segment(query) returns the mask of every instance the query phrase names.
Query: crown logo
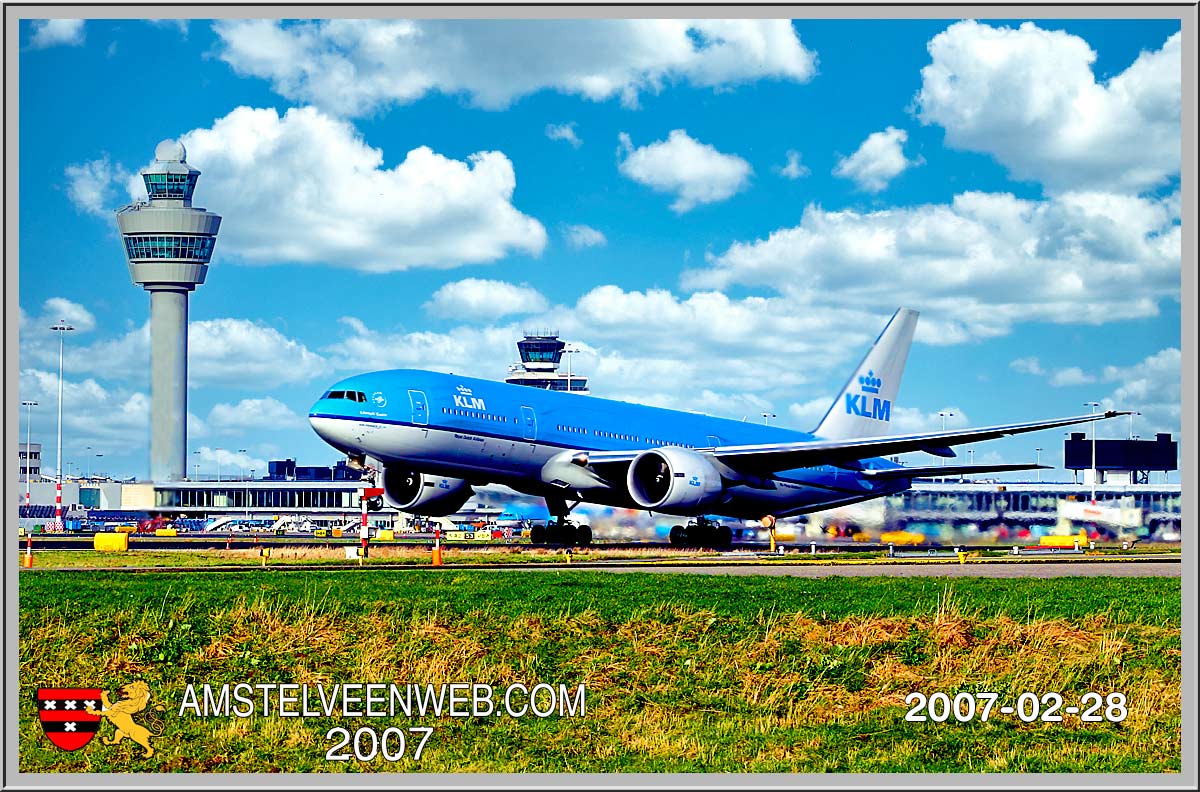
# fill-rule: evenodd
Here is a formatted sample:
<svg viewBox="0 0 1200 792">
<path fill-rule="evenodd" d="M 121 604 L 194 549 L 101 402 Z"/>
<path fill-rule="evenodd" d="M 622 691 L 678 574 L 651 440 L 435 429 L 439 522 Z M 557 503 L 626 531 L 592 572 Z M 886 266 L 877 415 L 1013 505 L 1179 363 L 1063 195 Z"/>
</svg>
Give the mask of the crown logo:
<svg viewBox="0 0 1200 792">
<path fill-rule="evenodd" d="M 457 385 L 456 389 L 459 394 L 466 396 L 472 395 L 472 390 L 468 387 L 461 385 Z"/>
<path fill-rule="evenodd" d="M 882 380 L 874 376 L 873 371 L 868 371 L 868 375 L 859 377 L 860 388 L 865 393 L 877 394 L 882 384 Z"/>
</svg>

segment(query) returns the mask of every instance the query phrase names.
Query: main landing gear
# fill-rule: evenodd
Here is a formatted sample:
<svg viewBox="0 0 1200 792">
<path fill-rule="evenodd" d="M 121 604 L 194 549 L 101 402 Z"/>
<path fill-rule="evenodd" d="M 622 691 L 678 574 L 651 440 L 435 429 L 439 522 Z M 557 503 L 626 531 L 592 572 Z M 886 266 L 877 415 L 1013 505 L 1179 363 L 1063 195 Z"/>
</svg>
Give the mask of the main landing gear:
<svg viewBox="0 0 1200 792">
<path fill-rule="evenodd" d="M 669 536 L 671 545 L 678 547 L 726 549 L 732 545 L 732 531 L 728 526 L 711 521 L 703 517 L 699 517 L 689 522 L 686 526 L 679 525 L 673 526 Z"/>
<path fill-rule="evenodd" d="M 553 520 L 548 522 L 546 526 L 535 525 L 530 529 L 531 544 L 547 544 L 586 547 L 592 543 L 592 535 L 590 527 L 586 525 L 577 525 L 568 519 L 569 514 L 580 502 L 568 506 L 565 499 L 546 498 L 547 507 L 554 516 Z"/>
</svg>

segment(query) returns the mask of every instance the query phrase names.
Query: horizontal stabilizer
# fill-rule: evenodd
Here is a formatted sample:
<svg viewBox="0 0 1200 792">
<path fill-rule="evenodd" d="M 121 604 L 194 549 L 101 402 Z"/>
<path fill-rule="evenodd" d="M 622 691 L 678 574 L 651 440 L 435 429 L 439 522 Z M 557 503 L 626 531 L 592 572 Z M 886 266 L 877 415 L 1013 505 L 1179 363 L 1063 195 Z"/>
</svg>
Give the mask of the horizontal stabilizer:
<svg viewBox="0 0 1200 792">
<path fill-rule="evenodd" d="M 871 479 L 882 480 L 954 477 L 983 473 L 993 473 L 1026 470 L 1039 470 L 1052 469 L 1048 466 L 1026 463 L 1009 464 L 908 467 L 896 469 L 874 470 L 862 470 L 862 474 Z"/>
</svg>

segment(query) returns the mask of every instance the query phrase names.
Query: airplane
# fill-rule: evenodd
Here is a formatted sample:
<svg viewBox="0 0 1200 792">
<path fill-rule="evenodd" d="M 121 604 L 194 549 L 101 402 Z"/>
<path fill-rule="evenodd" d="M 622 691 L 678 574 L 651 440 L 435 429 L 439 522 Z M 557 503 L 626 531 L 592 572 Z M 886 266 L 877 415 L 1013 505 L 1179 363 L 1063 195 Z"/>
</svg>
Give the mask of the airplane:
<svg viewBox="0 0 1200 792">
<path fill-rule="evenodd" d="M 313 430 L 363 472 L 371 485 L 384 490 L 370 508 L 390 507 L 422 516 L 446 516 L 460 509 L 480 485 L 499 484 L 543 499 L 554 521 L 532 532 L 534 543 L 590 544 L 590 528 L 570 522 L 570 512 L 583 502 L 693 518 L 670 531 L 672 545 L 728 547 L 732 531 L 710 517 L 760 520 L 768 528 L 775 520 L 886 496 L 910 488 L 914 479 L 1047 468 L 1027 463 L 907 467 L 886 457 L 918 450 L 942 458 L 956 457 L 952 446 L 1125 415 L 1118 411 L 981 428 L 886 435 L 919 313 L 902 307 L 896 311 L 812 432 L 429 371 L 403 369 L 360 374 L 338 381 L 314 403 L 308 417 Z"/>
</svg>

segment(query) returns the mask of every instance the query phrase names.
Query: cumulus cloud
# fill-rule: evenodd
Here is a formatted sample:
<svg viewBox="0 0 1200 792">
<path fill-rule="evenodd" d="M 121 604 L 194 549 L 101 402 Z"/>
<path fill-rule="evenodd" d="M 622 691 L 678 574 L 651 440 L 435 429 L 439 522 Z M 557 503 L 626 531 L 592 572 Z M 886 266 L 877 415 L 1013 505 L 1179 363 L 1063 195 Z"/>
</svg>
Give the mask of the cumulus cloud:
<svg viewBox="0 0 1200 792">
<path fill-rule="evenodd" d="M 553 124 L 547 124 L 545 131 L 546 136 L 552 140 L 558 140 L 568 142 L 572 147 L 577 148 L 581 146 L 583 141 L 578 137 L 575 131 L 576 122 L 557 125 Z"/>
<path fill-rule="evenodd" d="M 306 382 L 329 371 L 328 363 L 302 343 L 263 323 L 239 318 L 219 318 L 189 322 L 189 384 L 192 388 L 224 384 L 257 387 Z M 112 328 L 104 328 L 96 339 L 81 334 L 97 331 L 96 319 L 86 307 L 58 296 L 45 301 L 39 315 L 30 315 L 22 309 L 19 315 L 19 347 L 22 365 L 58 369 L 58 336 L 48 327 L 63 318 L 77 328 L 76 332 L 67 334 L 64 347 L 64 370 L 70 374 L 83 374 L 116 379 L 137 387 L 148 387 L 150 341 L 149 322 L 112 334 Z"/>
<path fill-rule="evenodd" d="M 808 176 L 811 172 L 809 168 L 801 164 L 801 156 L 799 152 L 794 150 L 788 150 L 786 154 L 786 164 L 778 168 L 777 172 L 782 176 L 789 179 L 794 180 Z"/>
<path fill-rule="evenodd" d="M 92 446 L 93 452 L 114 455 L 147 448 L 149 439 L 149 397 L 144 393 L 121 388 L 106 387 L 90 377 L 81 380 L 63 377 L 63 461 L 79 460 L 87 446 Z M 52 473 L 55 465 L 53 445 L 56 440 L 56 416 L 58 408 L 58 371 L 30 367 L 21 369 L 19 379 L 20 399 L 38 401 L 34 414 L 34 443 L 41 436 L 44 447 L 43 455 L 47 474 Z"/>
<path fill-rule="evenodd" d="M 1134 410 L 1141 414 L 1133 418 L 1134 433 L 1146 437 L 1159 432 L 1168 432 L 1178 435 L 1181 428 L 1182 398 L 1181 379 L 1181 353 L 1179 348 L 1170 347 L 1153 354 L 1130 366 L 1106 366 L 1100 373 L 1100 380 L 1117 385 L 1113 392 L 1100 400 L 1104 409 Z M 1113 421 L 1105 421 L 1108 436 L 1123 436 Z"/>
<path fill-rule="evenodd" d="M 1035 357 L 1026 357 L 1013 360 L 1009 365 L 1015 372 L 1039 376 L 1046 373 L 1040 364 L 1039 358 Z"/>
<path fill-rule="evenodd" d="M 488 263 L 516 251 L 538 256 L 546 244 L 546 231 L 538 221 L 519 212 L 511 202 L 517 179 L 511 161 L 500 151 L 477 152 L 464 161 L 447 158 L 424 146 L 412 150 L 393 168 L 383 168 L 383 151 L 368 145 L 350 124 L 327 116 L 315 108 L 290 108 L 281 118 L 275 110 L 239 107 L 215 122 L 211 128 L 195 129 L 181 136 L 190 162 L 203 171 L 196 194 L 229 218 L 222 226 L 217 254 L 228 253 L 250 262 L 320 264 L 388 273 L 418 267 L 448 268 L 468 263 Z M 129 195 L 144 198 L 142 179 L 130 178 Z"/>
<path fill-rule="evenodd" d="M 1095 377 L 1088 374 L 1078 367 L 1069 367 L 1055 370 L 1049 377 L 1049 384 L 1054 387 L 1067 387 L 1088 384 L 1095 382 Z"/>
<path fill-rule="evenodd" d="M 684 272 L 683 286 L 693 289 L 723 289 L 734 284 L 770 287 L 803 303 L 893 309 L 899 305 L 919 306 L 923 314 L 917 338 L 930 343 L 952 343 L 1007 334 L 1014 323 L 1029 321 L 1101 324 L 1112 321 L 1157 315 L 1160 299 L 1179 299 L 1181 231 L 1173 200 L 1089 193 L 1066 194 L 1046 201 L 1019 200 L 1010 194 L 968 193 L 957 195 L 950 204 L 923 205 L 870 212 L 827 211 L 813 204 L 807 207 L 798 226 L 776 230 L 765 239 L 733 243 L 723 254 L 709 254 L 706 267 Z"/>
<path fill-rule="evenodd" d="M 564 236 L 569 246 L 575 249 L 590 247 L 602 246 L 607 243 L 607 239 L 602 232 L 583 224 L 567 225 L 564 231 Z"/>
<path fill-rule="evenodd" d="M 202 478 L 216 475 L 218 473 L 224 478 L 233 479 L 242 475 L 247 475 L 251 469 L 264 474 L 268 468 L 268 461 L 244 453 L 204 445 L 196 449 L 196 453 L 189 458 L 189 472 L 196 468 Z"/>
<path fill-rule="evenodd" d="M 1099 83 L 1093 70 L 1096 54 L 1085 40 L 1064 31 L 1045 30 L 1028 21 L 1016 29 L 965 21 L 952 25 L 928 43 L 931 63 L 922 69 L 922 85 L 914 100 L 921 123 L 943 126 L 949 146 L 991 154 L 1017 178 L 1039 181 L 1052 191 L 1093 190 L 1139 191 L 1163 182 L 1180 170 L 1181 33 L 1174 33 L 1157 51 L 1143 52 L 1124 72 Z"/>
<path fill-rule="evenodd" d="M 47 19 L 45 20 L 32 20 L 31 25 L 33 32 L 29 43 L 32 48 L 37 49 L 63 45 L 70 46 L 81 45 L 85 40 L 84 19 Z"/>
<path fill-rule="evenodd" d="M 917 160 L 908 160 L 904 155 L 902 146 L 907 140 L 907 131 L 889 126 L 883 131 L 870 134 L 853 155 L 840 159 L 833 172 L 837 176 L 853 180 L 861 190 L 872 192 L 879 192 L 886 188 L 889 182 L 910 167 L 921 163 Z"/>
<path fill-rule="evenodd" d="M 87 162 L 68 165 L 65 169 L 67 195 L 72 203 L 81 211 L 103 217 L 109 218 L 118 201 L 119 186 L 130 178 L 129 172 L 119 165 L 114 165 L 106 155 L 101 158 Z"/>
<path fill-rule="evenodd" d="M 693 209 L 696 205 L 726 200 L 746 186 L 752 173 L 749 163 L 735 155 L 722 153 L 710 145 L 701 143 L 691 138 L 682 128 L 671 131 L 666 141 L 658 141 L 636 149 L 628 134 L 622 132 L 619 139 L 624 157 L 619 166 L 619 172 L 627 178 L 648 186 L 656 191 L 676 194 L 676 199 L 671 205 L 671 210 L 681 214 Z"/>
<path fill-rule="evenodd" d="M 470 278 L 446 284 L 438 289 L 423 307 L 429 314 L 467 321 L 516 314 L 523 314 L 544 311 L 548 306 L 546 300 L 537 290 L 525 285 L 516 285 L 502 281 Z"/>
<path fill-rule="evenodd" d="M 522 96 L 548 89 L 601 102 L 617 96 L 626 106 L 636 106 L 641 92 L 657 92 L 674 82 L 718 89 L 762 79 L 809 80 L 815 72 L 815 55 L 804 47 L 789 20 L 341 20 L 290 22 L 267 20 L 220 20 L 213 27 L 220 41 L 218 55 L 239 74 L 267 79 L 276 92 L 294 101 L 312 103 L 338 115 L 365 115 L 390 105 L 412 102 L 432 92 L 465 96 L 472 105 L 488 109 L 503 109 Z"/>
<path fill-rule="evenodd" d="M 304 426 L 304 420 L 283 403 L 271 397 L 244 399 L 235 404 L 219 403 L 213 406 L 208 417 L 208 424 L 218 430 L 267 430 L 292 429 Z"/>
</svg>

